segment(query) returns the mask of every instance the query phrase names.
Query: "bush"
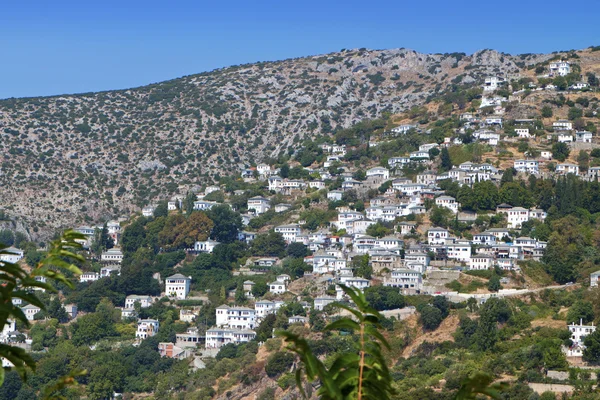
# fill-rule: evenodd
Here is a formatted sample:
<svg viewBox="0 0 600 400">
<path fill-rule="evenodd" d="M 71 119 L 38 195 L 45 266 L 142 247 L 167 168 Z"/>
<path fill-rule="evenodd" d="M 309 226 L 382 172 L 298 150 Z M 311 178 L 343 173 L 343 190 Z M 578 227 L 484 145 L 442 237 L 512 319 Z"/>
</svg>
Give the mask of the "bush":
<svg viewBox="0 0 600 400">
<path fill-rule="evenodd" d="M 273 378 L 289 370 L 293 364 L 295 357 L 294 355 L 288 352 L 277 352 L 270 357 L 267 362 L 265 366 L 265 371 L 269 377 Z"/>
</svg>

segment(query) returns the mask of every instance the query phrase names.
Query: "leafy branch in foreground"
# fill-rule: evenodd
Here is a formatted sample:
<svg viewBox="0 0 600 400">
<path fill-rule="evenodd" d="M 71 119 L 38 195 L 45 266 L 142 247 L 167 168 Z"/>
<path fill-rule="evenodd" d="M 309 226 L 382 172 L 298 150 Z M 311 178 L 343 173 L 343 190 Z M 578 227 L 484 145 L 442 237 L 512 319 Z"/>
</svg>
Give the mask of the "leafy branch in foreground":
<svg viewBox="0 0 600 400">
<path fill-rule="evenodd" d="M 72 283 L 63 272 L 67 271 L 77 275 L 82 273 L 74 262 L 85 262 L 84 257 L 74 252 L 83 246 L 76 241 L 86 239 L 83 235 L 72 230 L 66 230 L 61 237 L 51 242 L 47 256 L 43 259 L 28 272 L 17 264 L 4 261 L 0 261 L 0 328 L 5 326 L 9 320 L 17 320 L 29 327 L 29 322 L 20 307 L 13 304 L 13 299 L 18 299 L 38 307 L 44 311 L 45 304 L 31 291 L 35 288 L 41 288 L 53 293 L 57 291 L 51 283 L 37 281 L 35 277 L 44 277 L 50 280 L 63 283 L 70 287 L 74 287 Z M 4 358 L 13 364 L 13 368 L 17 371 L 23 380 L 27 380 L 27 368 L 35 370 L 35 361 L 24 349 L 6 344 L 0 344 L 0 358 Z M 7 250 L 8 246 L 0 244 L 0 255 L 13 254 Z M 4 381 L 5 370 L 0 367 L 0 387 Z"/>
<path fill-rule="evenodd" d="M 336 306 L 346 310 L 352 314 L 354 318 L 348 317 L 341 318 L 326 326 L 325 330 L 334 331 L 349 331 L 358 334 L 358 340 L 355 344 L 355 352 L 337 355 L 329 369 L 315 356 L 306 339 L 286 331 L 277 332 L 288 344 L 287 348 L 299 356 L 302 366 L 296 370 L 296 384 L 303 397 L 307 398 L 302 383 L 304 373 L 309 383 L 319 379 L 321 385 L 317 392 L 320 399 L 325 400 L 371 399 L 388 400 L 395 392 L 392 383 L 392 379 L 385 359 L 382 354 L 382 348 L 390 348 L 386 340 L 380 332 L 383 316 L 369 305 L 364 295 L 360 290 L 339 285 L 355 304 L 355 308 L 336 302 Z M 458 400 L 473 400 L 480 394 L 495 399 L 499 398 L 500 392 L 506 388 L 506 384 L 493 382 L 493 378 L 487 374 L 479 372 L 465 380 L 454 398 Z"/>
<path fill-rule="evenodd" d="M 322 400 L 365 399 L 389 399 L 394 392 L 392 385 L 392 379 L 385 359 L 382 354 L 382 347 L 389 349 L 389 345 L 380 332 L 381 327 L 380 322 L 383 318 L 381 314 L 370 306 L 362 292 L 356 289 L 340 285 L 342 289 L 354 302 L 356 309 L 343 304 L 336 304 L 352 314 L 355 318 L 341 318 L 328 325 L 325 329 L 351 331 L 359 335 L 359 340 L 355 345 L 356 351 L 338 355 L 329 369 L 314 355 L 306 340 L 289 332 L 277 332 L 288 344 L 288 349 L 298 354 L 304 366 L 296 371 L 296 384 L 306 399 L 306 394 L 302 388 L 302 374 L 304 369 L 307 378 L 310 383 L 317 378 L 322 382 L 317 394 Z"/>
</svg>

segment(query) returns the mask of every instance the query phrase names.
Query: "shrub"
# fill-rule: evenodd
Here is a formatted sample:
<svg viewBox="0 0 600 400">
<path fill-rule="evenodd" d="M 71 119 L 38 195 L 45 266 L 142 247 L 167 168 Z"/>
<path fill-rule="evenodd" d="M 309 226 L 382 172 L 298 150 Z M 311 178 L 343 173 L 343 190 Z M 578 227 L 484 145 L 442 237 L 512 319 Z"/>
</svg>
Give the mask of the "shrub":
<svg viewBox="0 0 600 400">
<path fill-rule="evenodd" d="M 273 378 L 289 370 L 293 364 L 295 357 L 294 355 L 288 352 L 277 352 L 270 357 L 267 362 L 265 366 L 265 371 L 269 377 Z"/>
</svg>

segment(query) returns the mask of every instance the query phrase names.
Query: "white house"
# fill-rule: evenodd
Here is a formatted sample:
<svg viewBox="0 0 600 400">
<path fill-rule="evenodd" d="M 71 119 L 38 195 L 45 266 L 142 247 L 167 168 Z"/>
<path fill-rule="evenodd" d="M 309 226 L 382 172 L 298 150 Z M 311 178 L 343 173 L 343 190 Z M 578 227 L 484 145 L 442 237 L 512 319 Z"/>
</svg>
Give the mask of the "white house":
<svg viewBox="0 0 600 400">
<path fill-rule="evenodd" d="M 530 131 L 529 133 L 529 128 L 515 128 L 515 132 L 519 138 L 531 138 Z"/>
<path fill-rule="evenodd" d="M 125 308 L 134 308 L 135 303 L 137 302 L 139 303 L 141 308 L 146 308 L 151 306 L 153 302 L 153 298 L 151 296 L 147 295 L 130 295 L 126 297 L 125 302 Z"/>
<path fill-rule="evenodd" d="M 591 143 L 592 141 L 593 135 L 591 132 L 585 131 L 579 131 L 577 132 L 576 133 L 576 142 L 587 143 Z"/>
<path fill-rule="evenodd" d="M 428 244 L 433 245 L 441 245 L 445 244 L 446 239 L 450 238 L 449 237 L 449 231 L 443 228 L 432 228 L 430 229 L 429 229 L 427 234 L 428 238 Z"/>
<path fill-rule="evenodd" d="M 458 213 L 460 205 L 460 203 L 456 202 L 455 198 L 454 198 L 450 196 L 442 195 L 444 196 L 440 196 L 435 199 L 435 204 L 439 207 L 444 207 L 450 209 L 454 214 Z"/>
<path fill-rule="evenodd" d="M 247 204 L 248 211 L 253 210 L 256 215 L 262 214 L 266 212 L 271 208 L 270 201 L 266 198 L 258 196 L 248 199 Z"/>
<path fill-rule="evenodd" d="M 585 89 L 589 87 L 589 84 L 586 82 L 579 81 L 581 82 L 577 82 L 569 86 L 569 89 L 572 90 L 580 90 Z"/>
<path fill-rule="evenodd" d="M 31 304 L 30 304 L 21 308 L 22 312 L 24 313 L 28 321 L 33 321 L 36 314 L 41 311 L 41 308 Z"/>
<path fill-rule="evenodd" d="M 405 124 L 391 129 L 392 132 L 398 134 L 406 134 L 409 130 L 418 128 L 417 127 L 417 125 Z"/>
<path fill-rule="evenodd" d="M 4 250 L 7 253 L 11 253 L 9 254 L 4 254 L 0 255 L 0 261 L 11 263 L 16 263 L 22 259 L 23 259 L 24 255 L 24 251 L 20 249 L 18 249 L 14 247 L 9 247 Z"/>
<path fill-rule="evenodd" d="M 211 328 L 206 331 L 206 340 L 205 345 L 207 349 L 214 348 L 221 348 L 223 345 L 231 343 L 235 344 L 246 343 L 252 340 L 257 336 L 254 330 L 246 330 L 223 328 Z"/>
<path fill-rule="evenodd" d="M 410 160 L 413 161 L 424 161 L 429 160 L 429 153 L 428 151 L 424 151 L 418 150 L 420 151 L 411 152 L 409 155 Z"/>
<path fill-rule="evenodd" d="M 137 329 L 136 334 L 136 338 L 141 339 L 145 339 L 154 336 L 158 332 L 159 328 L 159 321 L 154 319 L 143 319 L 138 321 Z"/>
<path fill-rule="evenodd" d="M 590 287 L 597 287 L 600 277 L 600 271 L 597 271 L 590 274 Z"/>
<path fill-rule="evenodd" d="M 257 319 L 259 320 L 270 314 L 274 313 L 276 310 L 276 306 L 275 302 L 267 300 L 260 300 L 255 303 L 255 314 Z M 218 325 L 218 320 L 217 323 Z"/>
<path fill-rule="evenodd" d="M 553 128 L 555 131 L 566 130 L 571 130 L 573 129 L 573 125 L 571 121 L 567 120 L 560 120 L 553 122 Z"/>
<path fill-rule="evenodd" d="M 506 82 L 504 78 L 495 76 L 491 76 L 493 77 L 486 77 L 483 86 L 483 90 L 486 91 L 493 91 L 497 89 L 498 87 Z"/>
<path fill-rule="evenodd" d="M 571 173 L 569 174 L 579 175 L 579 166 L 574 164 L 566 163 L 562 163 L 564 164 L 560 164 L 556 165 L 556 172 L 560 174 L 564 174 L 565 175 Z"/>
<path fill-rule="evenodd" d="M 295 323 L 304 324 L 308 323 L 308 318 L 304 316 L 300 316 L 296 315 L 288 318 L 288 324 L 293 324 Z"/>
<path fill-rule="evenodd" d="M 559 61 L 557 62 L 551 62 L 549 65 L 549 69 L 551 77 L 552 76 L 563 76 L 568 75 L 571 71 L 570 63 L 565 61 Z"/>
<path fill-rule="evenodd" d="M 366 175 L 367 177 L 371 177 L 383 180 L 388 180 L 390 174 L 388 169 L 387 168 L 379 167 L 373 167 L 375 168 L 371 168 L 366 171 Z"/>
<path fill-rule="evenodd" d="M 338 201 L 342 200 L 342 197 L 344 192 L 339 190 L 332 190 L 327 193 L 327 199 L 331 201 Z"/>
<path fill-rule="evenodd" d="M 325 308 L 324 307 L 335 302 L 336 300 L 335 298 L 327 296 L 321 296 L 323 297 L 318 297 L 314 299 L 314 309 L 321 311 Z"/>
<path fill-rule="evenodd" d="M 80 282 L 91 282 L 96 281 L 100 278 L 100 274 L 95 272 L 83 272 L 79 277 Z"/>
<path fill-rule="evenodd" d="M 405 166 L 411 162 L 410 158 L 406 157 L 393 157 L 388 159 L 388 165 L 392 168 L 401 168 Z"/>
<path fill-rule="evenodd" d="M 572 345 L 567 349 L 566 354 L 567 356 L 578 357 L 583 355 L 583 351 L 585 348 L 584 341 L 587 336 L 595 332 L 597 326 L 591 325 L 584 325 L 581 319 L 579 325 L 573 322 L 567 326 L 571 334 Z"/>
<path fill-rule="evenodd" d="M 472 255 L 469 261 L 469 270 L 485 270 L 490 269 L 493 265 L 493 257 L 485 254 L 475 254 L 477 255 Z"/>
<path fill-rule="evenodd" d="M 471 257 L 471 242 L 467 240 L 456 240 L 455 242 L 446 245 L 446 253 L 448 258 L 457 260 L 463 262 L 469 262 Z"/>
<path fill-rule="evenodd" d="M 193 205 L 193 209 L 199 211 L 206 211 L 219 204 L 220 203 L 215 202 L 200 200 L 196 201 L 194 201 Z"/>
<path fill-rule="evenodd" d="M 209 240 L 202 241 L 198 241 L 194 243 L 194 251 L 200 253 L 212 253 L 215 247 L 222 243 L 213 240 L 207 239 Z"/>
<path fill-rule="evenodd" d="M 560 133 L 555 137 L 557 137 L 557 141 L 563 143 L 569 143 L 573 142 L 573 137 L 571 134 L 565 133 Z"/>
<path fill-rule="evenodd" d="M 282 294 L 286 292 L 286 282 L 277 280 L 268 284 L 270 292 L 276 294 Z"/>
<path fill-rule="evenodd" d="M 539 172 L 539 162 L 536 160 L 525 160 L 521 159 L 519 160 L 515 160 L 514 163 L 514 169 L 518 172 L 523 172 L 531 174 L 538 174 Z"/>
<path fill-rule="evenodd" d="M 176 298 L 182 300 L 186 298 L 190 291 L 191 277 L 185 276 L 181 274 L 176 274 L 166 278 L 165 283 L 165 292 L 167 296 Z"/>
<path fill-rule="evenodd" d="M 274 228 L 274 231 L 281 234 L 283 238 L 288 244 L 296 241 L 297 236 L 301 235 L 302 230 L 298 224 L 291 224 L 287 225 L 281 225 Z"/>
<path fill-rule="evenodd" d="M 101 254 L 101 261 L 105 263 L 120 264 L 122 263 L 123 258 L 123 254 L 120 248 L 113 248 L 105 251 Z"/>
<path fill-rule="evenodd" d="M 422 288 L 422 277 L 421 273 L 415 270 L 411 269 L 395 269 L 391 271 L 391 277 L 383 282 L 385 286 L 397 287 L 403 289 L 411 289 L 419 292 Z"/>
<path fill-rule="evenodd" d="M 256 325 L 256 310 L 246 307 L 230 307 L 226 305 L 222 305 L 217 308 L 215 312 L 216 314 L 216 323 L 218 327 L 226 326 L 230 328 L 241 329 L 253 329 Z"/>
<path fill-rule="evenodd" d="M 522 223 L 529 221 L 529 210 L 521 207 L 514 207 L 506 212 L 507 216 L 508 227 L 512 229 L 519 228 L 521 227 Z"/>
<path fill-rule="evenodd" d="M 152 217 L 156 208 L 155 206 L 147 206 L 142 208 L 142 215 L 145 217 Z"/>
</svg>

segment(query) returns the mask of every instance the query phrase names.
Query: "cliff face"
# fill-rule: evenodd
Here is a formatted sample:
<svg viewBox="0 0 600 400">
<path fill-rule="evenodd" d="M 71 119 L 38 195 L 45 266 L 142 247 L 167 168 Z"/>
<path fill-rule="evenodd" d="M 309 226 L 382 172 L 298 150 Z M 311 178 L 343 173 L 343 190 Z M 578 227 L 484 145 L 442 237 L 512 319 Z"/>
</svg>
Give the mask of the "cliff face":
<svg viewBox="0 0 600 400">
<path fill-rule="evenodd" d="M 226 175 L 265 157 L 275 155 L 307 137 L 329 133 L 338 126 L 346 127 L 365 118 L 375 118 L 385 111 L 396 113 L 424 103 L 453 83 L 478 84 L 489 74 L 519 73 L 526 66 L 547 60 L 551 55 L 530 55 L 512 56 L 489 50 L 480 51 L 470 56 L 462 54 L 424 54 L 405 49 L 384 50 L 380 51 L 361 49 L 310 57 L 229 67 L 134 89 L 42 98 L 10 99 L 0 101 L 1 162 L 0 175 L 0 207 L 44 233 L 54 228 L 124 214 L 154 199 L 185 191 L 192 186 L 201 184 L 216 174 Z"/>
</svg>

